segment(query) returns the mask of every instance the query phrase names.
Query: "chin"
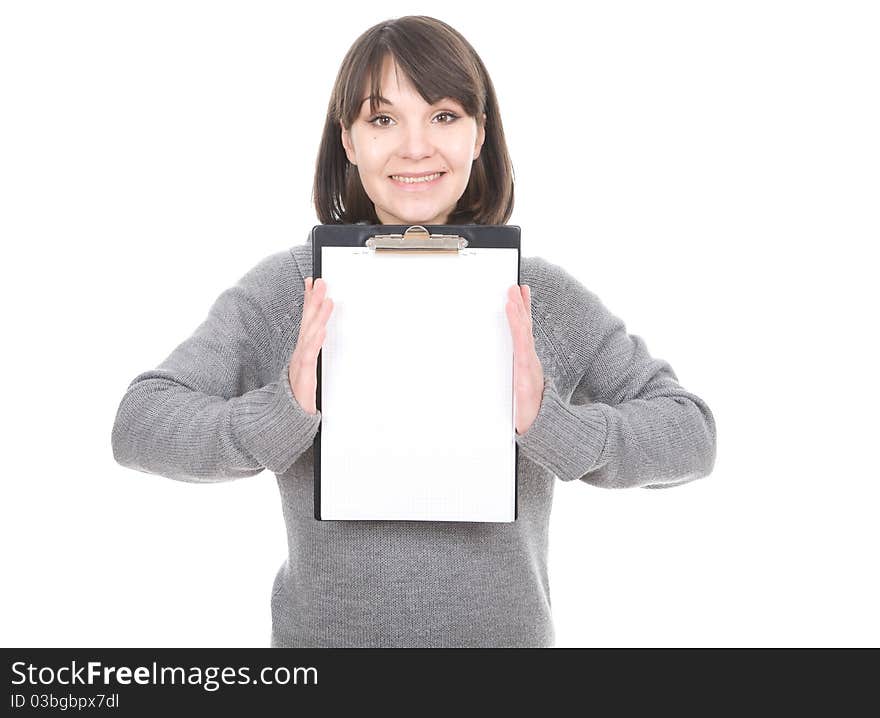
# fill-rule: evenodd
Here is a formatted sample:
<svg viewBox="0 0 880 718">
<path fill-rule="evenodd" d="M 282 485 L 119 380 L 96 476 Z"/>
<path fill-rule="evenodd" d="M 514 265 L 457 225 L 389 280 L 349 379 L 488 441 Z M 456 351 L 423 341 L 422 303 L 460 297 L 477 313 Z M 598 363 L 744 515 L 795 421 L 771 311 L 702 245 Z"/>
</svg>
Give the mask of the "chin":
<svg viewBox="0 0 880 718">
<path fill-rule="evenodd" d="M 421 225 L 436 224 L 445 224 L 442 218 L 444 214 L 440 212 L 431 212 L 418 214 L 408 213 L 395 213 L 395 216 L 400 218 L 400 222 L 393 222 L 396 224 Z M 451 212 L 446 214 L 447 217 Z"/>
</svg>

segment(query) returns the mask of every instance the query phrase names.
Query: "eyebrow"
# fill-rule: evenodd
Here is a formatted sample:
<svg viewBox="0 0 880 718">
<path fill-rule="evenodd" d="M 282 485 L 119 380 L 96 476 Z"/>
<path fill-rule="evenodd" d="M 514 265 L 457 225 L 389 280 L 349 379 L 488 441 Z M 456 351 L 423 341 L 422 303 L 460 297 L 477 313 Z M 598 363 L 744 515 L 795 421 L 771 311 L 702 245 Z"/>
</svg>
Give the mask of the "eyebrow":
<svg viewBox="0 0 880 718">
<path fill-rule="evenodd" d="M 381 96 L 378 97 L 379 104 L 386 104 L 390 106 L 393 106 L 393 102 L 392 104 L 388 99 Z M 370 99 L 370 96 L 367 96 L 361 101 L 361 105 Z"/>
</svg>

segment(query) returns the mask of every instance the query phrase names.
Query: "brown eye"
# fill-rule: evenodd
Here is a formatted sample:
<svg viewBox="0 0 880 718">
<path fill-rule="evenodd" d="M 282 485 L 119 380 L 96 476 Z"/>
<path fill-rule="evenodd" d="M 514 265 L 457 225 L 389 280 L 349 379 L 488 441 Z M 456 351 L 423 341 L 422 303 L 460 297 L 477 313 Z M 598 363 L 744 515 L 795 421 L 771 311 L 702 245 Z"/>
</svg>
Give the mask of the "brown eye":
<svg viewBox="0 0 880 718">
<path fill-rule="evenodd" d="M 379 127 L 386 127 L 389 125 L 383 124 L 374 125 L 376 120 L 386 119 L 390 120 L 391 118 L 386 115 L 377 115 L 367 121 L 369 125 L 370 124 Z"/>
</svg>

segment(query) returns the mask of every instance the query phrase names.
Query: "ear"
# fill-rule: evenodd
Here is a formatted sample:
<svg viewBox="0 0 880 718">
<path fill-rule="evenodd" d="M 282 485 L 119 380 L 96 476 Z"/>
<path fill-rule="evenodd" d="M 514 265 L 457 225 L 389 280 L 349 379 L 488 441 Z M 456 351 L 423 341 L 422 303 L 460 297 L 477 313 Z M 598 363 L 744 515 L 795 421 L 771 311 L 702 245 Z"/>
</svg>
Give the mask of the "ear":
<svg viewBox="0 0 880 718">
<path fill-rule="evenodd" d="M 483 144 L 485 140 L 485 129 L 486 115 L 487 114 L 483 113 L 483 118 L 482 123 L 478 123 L 478 132 L 477 139 L 475 144 L 474 161 L 478 158 Z"/>
<path fill-rule="evenodd" d="M 351 139 L 350 132 L 344 128 L 342 121 L 340 121 L 341 135 L 341 141 L 345 150 L 348 159 L 351 164 L 356 165 L 356 154 Z"/>
</svg>

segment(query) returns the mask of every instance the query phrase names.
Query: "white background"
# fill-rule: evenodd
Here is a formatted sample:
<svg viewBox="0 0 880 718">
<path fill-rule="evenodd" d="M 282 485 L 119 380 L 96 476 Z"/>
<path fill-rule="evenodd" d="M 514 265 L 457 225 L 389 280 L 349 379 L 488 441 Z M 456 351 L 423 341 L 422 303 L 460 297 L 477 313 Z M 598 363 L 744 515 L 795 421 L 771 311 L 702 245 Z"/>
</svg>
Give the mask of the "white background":
<svg viewBox="0 0 880 718">
<path fill-rule="evenodd" d="M 550 540 L 551 594 L 558 646 L 863 646 L 880 644 L 878 550 L 876 263 L 868 258 L 880 238 L 879 23 L 870 2 L 650 2 L 506 4 L 190 2 L 4 2 L 0 8 L 0 220 L 2 243 L 3 366 L 2 597 L 0 640 L 6 646 L 268 646 L 272 579 L 287 552 L 276 479 L 268 470 L 253 478 L 211 485 L 189 484 L 122 468 L 113 461 L 110 439 L 116 409 L 132 377 L 158 363 L 202 321 L 215 298 L 266 255 L 303 242 L 317 218 L 309 200 L 320 132 L 338 65 L 357 35 L 381 20 L 408 14 L 430 14 L 456 27 L 478 50 L 494 81 L 516 174 L 516 208 L 510 222 L 523 227 L 523 254 L 544 256 L 576 276 L 675 370 L 681 385 L 708 401 L 718 424 L 717 464 L 712 476 L 674 489 L 613 491 L 557 480 Z"/>
</svg>

